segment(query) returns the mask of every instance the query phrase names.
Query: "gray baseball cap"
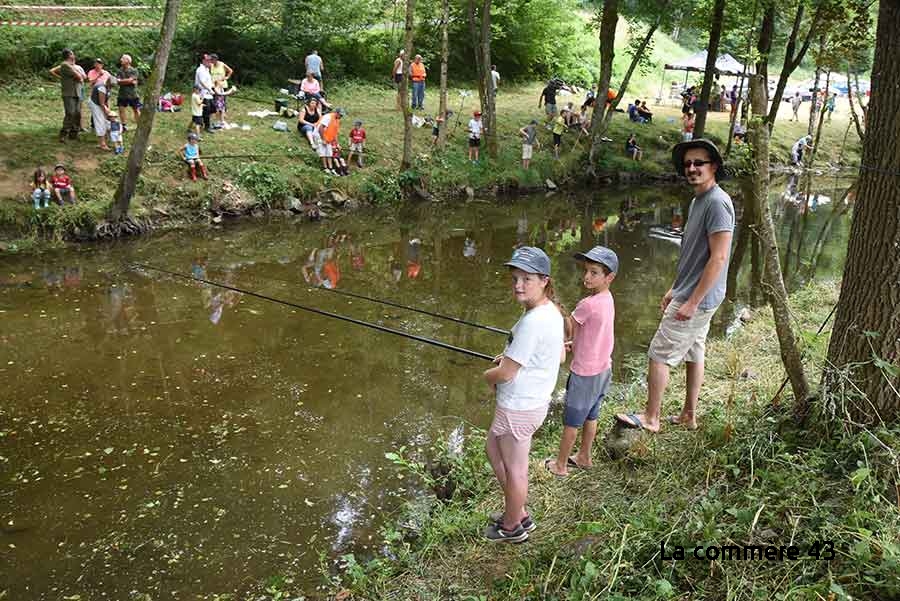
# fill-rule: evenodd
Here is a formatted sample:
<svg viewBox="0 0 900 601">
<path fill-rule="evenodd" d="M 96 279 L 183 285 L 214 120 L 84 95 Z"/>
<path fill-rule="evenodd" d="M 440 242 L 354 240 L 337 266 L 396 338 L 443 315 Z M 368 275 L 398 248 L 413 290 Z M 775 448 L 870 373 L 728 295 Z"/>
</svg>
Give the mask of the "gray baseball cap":
<svg viewBox="0 0 900 601">
<path fill-rule="evenodd" d="M 536 247 L 523 246 L 515 250 L 509 262 L 505 263 L 506 266 L 518 268 L 528 273 L 540 274 L 549 276 L 551 271 L 551 265 L 550 260 L 546 253 L 541 249 Z"/>
<path fill-rule="evenodd" d="M 607 247 L 597 245 L 587 252 L 574 254 L 574 258 L 578 260 L 594 262 L 606 266 L 611 273 L 617 273 L 619 262 L 616 253 Z"/>
</svg>

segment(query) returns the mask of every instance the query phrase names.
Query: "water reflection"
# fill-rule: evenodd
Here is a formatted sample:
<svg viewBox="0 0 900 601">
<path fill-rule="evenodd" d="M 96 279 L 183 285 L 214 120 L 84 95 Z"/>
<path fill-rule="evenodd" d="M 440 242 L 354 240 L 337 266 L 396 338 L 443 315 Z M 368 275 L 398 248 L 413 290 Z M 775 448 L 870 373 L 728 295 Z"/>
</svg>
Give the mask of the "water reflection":
<svg viewBox="0 0 900 601">
<path fill-rule="evenodd" d="M 201 283 L 121 270 L 122 262 L 145 262 L 492 354 L 502 349 L 503 336 L 314 289 L 342 289 L 501 327 L 513 324 L 520 309 L 510 301 L 503 264 L 517 245 L 536 244 L 550 249 L 560 297 L 571 304 L 583 295 L 579 270 L 571 254 L 599 243 L 617 250 L 621 267 L 613 289 L 617 304 L 616 377 L 623 377 L 626 355 L 643 353 L 658 322 L 658 301 L 674 275 L 684 189 L 605 190 L 596 197 L 525 198 L 513 204 L 411 209 L 398 220 L 372 213 L 319 225 L 270 224 L 263 229 L 249 224 L 225 230 L 167 234 L 108 247 L 34 258 L 4 257 L 0 277 L 0 375 L 6 383 L 0 411 L 0 480 L 5 482 L 0 517 L 9 546 L 5 556 L 10 599 L 100 598 L 191 597 L 215 591 L 250 598 L 253 584 L 288 570 L 303 582 L 316 583 L 317 553 L 363 552 L 379 527 L 372 515 L 418 493 L 398 478 L 384 452 L 439 444 L 454 452 L 468 444 L 469 424 L 486 425 L 492 409 L 475 360 Z M 838 273 L 848 232 L 844 201 L 804 212 L 786 201 L 778 239 L 786 241 L 795 227 L 790 266 L 809 265 L 800 275 Z M 817 192 L 837 200 L 843 194 L 823 187 Z"/>
</svg>

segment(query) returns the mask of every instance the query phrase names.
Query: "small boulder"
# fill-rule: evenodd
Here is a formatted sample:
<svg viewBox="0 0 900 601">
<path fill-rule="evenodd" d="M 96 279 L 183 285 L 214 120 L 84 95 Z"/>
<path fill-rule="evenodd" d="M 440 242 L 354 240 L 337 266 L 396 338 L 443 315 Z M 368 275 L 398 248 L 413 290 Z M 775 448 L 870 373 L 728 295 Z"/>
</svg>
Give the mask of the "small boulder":
<svg viewBox="0 0 900 601">
<path fill-rule="evenodd" d="M 546 184 L 547 189 L 552 191 L 558 189 L 558 187 L 551 179 L 547 178 L 545 181 L 545 186 Z"/>
<path fill-rule="evenodd" d="M 738 315 L 739 320 L 744 323 L 751 322 L 753 317 L 751 311 L 746 307 L 741 309 Z"/>
</svg>

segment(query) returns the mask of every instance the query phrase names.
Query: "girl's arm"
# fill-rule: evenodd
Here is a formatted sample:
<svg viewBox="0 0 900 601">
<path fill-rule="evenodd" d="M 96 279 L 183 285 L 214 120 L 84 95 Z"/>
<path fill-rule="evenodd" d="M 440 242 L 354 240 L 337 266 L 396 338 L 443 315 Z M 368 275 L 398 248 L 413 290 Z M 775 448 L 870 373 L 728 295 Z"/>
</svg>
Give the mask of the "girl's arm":
<svg viewBox="0 0 900 601">
<path fill-rule="evenodd" d="M 233 69 L 229 66 L 228 65 L 223 63 L 225 70 L 225 78 L 228 79 L 232 76 L 233 72 Z"/>
<path fill-rule="evenodd" d="M 484 372 L 484 377 L 487 383 L 493 388 L 498 384 L 508 382 L 515 378 L 516 375 L 521 367 L 521 365 L 508 357 L 503 356 L 497 366 L 489 369 Z"/>
</svg>

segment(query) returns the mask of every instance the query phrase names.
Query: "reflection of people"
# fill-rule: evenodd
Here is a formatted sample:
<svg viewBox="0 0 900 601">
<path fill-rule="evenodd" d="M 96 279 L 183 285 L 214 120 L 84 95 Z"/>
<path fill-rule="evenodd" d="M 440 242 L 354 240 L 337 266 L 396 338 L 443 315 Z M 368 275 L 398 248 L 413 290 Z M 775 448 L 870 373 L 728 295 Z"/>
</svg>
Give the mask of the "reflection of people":
<svg viewBox="0 0 900 601">
<path fill-rule="evenodd" d="M 412 238 L 408 243 L 407 272 L 407 277 L 410 279 L 414 279 L 419 276 L 421 269 L 420 252 L 421 244 L 421 240 L 417 238 Z"/>
<path fill-rule="evenodd" d="M 496 406 L 494 418 L 487 436 L 486 453 L 504 495 L 504 513 L 494 517 L 484 531 L 484 536 L 491 541 L 519 543 L 527 540 L 529 531 L 536 527 L 525 508 L 528 489 L 528 470 L 531 439 L 546 417 L 551 395 L 556 385 L 560 363 L 565 354 L 563 317 L 554 302 L 554 292 L 550 274 L 550 260 L 540 248 L 523 247 L 516 250 L 507 265 L 510 269 L 513 295 L 526 311 L 512 329 L 508 345 L 495 359 L 496 365 L 484 373 L 485 380 L 496 393 Z"/>
<path fill-rule="evenodd" d="M 475 257 L 477 253 L 477 246 L 475 241 L 468 233 L 464 239 L 463 246 L 463 256 L 468 258 Z"/>
<path fill-rule="evenodd" d="M 363 269 L 365 265 L 365 258 L 362 247 L 359 244 L 351 243 L 350 248 L 351 267 L 358 271 Z"/>
<path fill-rule="evenodd" d="M 588 293 L 577 305 L 571 315 L 566 318 L 566 345 L 571 347 L 573 355 L 566 387 L 564 418 L 564 428 L 556 461 L 549 457 L 544 463 L 546 469 L 558 476 L 567 476 L 569 467 L 588 468 L 592 466 L 591 449 L 597 430 L 597 418 L 602 400 L 608 391 L 612 376 L 611 356 L 614 342 L 614 301 L 609 289 L 618 269 L 618 258 L 612 250 L 603 246 L 596 246 L 586 253 L 578 253 L 574 256 L 582 265 L 584 273 L 582 282 Z M 570 456 L 579 428 L 582 428 L 582 439 L 578 454 Z"/>
<path fill-rule="evenodd" d="M 680 414 L 667 418 L 670 424 L 696 429 L 696 407 L 703 379 L 705 342 L 712 316 L 724 298 L 734 221 L 734 209 L 729 195 L 717 185 L 717 179 L 722 168 L 722 159 L 715 145 L 708 140 L 699 139 L 689 142 L 677 144 L 673 150 L 673 160 L 676 171 L 687 178 L 695 193 L 682 241 L 675 281 L 661 301 L 663 316 L 649 349 L 648 400 L 643 413 L 618 414 L 615 419 L 627 426 L 657 432 L 660 428 L 660 410 L 671 367 L 686 362 L 686 398 Z"/>
</svg>

